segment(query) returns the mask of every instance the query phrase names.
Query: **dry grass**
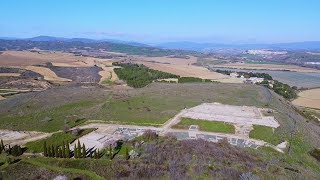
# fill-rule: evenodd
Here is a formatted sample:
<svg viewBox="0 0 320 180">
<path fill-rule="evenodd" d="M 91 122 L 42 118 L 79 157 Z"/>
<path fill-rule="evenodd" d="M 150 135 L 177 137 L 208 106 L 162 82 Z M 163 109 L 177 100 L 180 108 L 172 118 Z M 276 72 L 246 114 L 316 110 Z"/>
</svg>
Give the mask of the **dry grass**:
<svg viewBox="0 0 320 180">
<path fill-rule="evenodd" d="M 221 64 L 217 65 L 218 67 L 231 68 L 246 69 L 269 70 L 286 70 L 298 72 L 320 72 L 320 71 L 315 69 L 303 67 L 298 66 L 294 65 L 288 65 L 270 64 L 255 64 L 237 63 L 230 63 L 228 64 Z"/>
<path fill-rule="evenodd" d="M 79 62 L 77 61 L 83 57 L 77 57 L 70 53 L 54 52 L 43 52 L 37 53 L 39 52 L 19 51 L 4 51 L 0 56 L 0 66 L 26 66 L 45 63 L 47 62 L 66 63 L 70 63 Z"/>
<path fill-rule="evenodd" d="M 299 93 L 298 94 L 298 98 L 293 101 L 292 103 L 299 106 L 303 106 L 313 108 L 320 109 L 320 88 L 316 89 L 314 89 L 303 91 Z"/>
<path fill-rule="evenodd" d="M 181 58 L 159 57 L 143 57 L 138 59 L 140 60 L 136 60 L 136 63 L 141 64 L 143 64 L 148 67 L 157 70 L 174 74 L 184 77 L 196 77 L 206 79 L 212 79 L 216 80 L 223 79 L 229 79 L 229 76 L 224 75 L 219 73 L 209 71 L 209 70 L 203 67 L 192 65 L 192 64 L 197 62 L 197 58 L 192 56 L 188 59 Z"/>
</svg>

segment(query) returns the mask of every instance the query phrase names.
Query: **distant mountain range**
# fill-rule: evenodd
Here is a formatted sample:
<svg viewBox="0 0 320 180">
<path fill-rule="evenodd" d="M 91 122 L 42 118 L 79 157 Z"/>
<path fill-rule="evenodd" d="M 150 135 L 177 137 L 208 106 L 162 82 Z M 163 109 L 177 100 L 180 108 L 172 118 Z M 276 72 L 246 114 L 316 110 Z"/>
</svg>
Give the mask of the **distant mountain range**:
<svg viewBox="0 0 320 180">
<path fill-rule="evenodd" d="M 134 46 L 147 47 L 151 47 L 151 46 L 146 44 L 130 41 L 126 41 L 111 39 L 104 39 L 98 40 L 86 38 L 65 38 L 61 37 L 45 36 L 35 36 L 37 37 L 27 38 L 16 38 L 4 37 L 0 37 L 0 39 L 9 40 L 21 40 L 36 41 L 40 42 L 41 41 L 45 41 L 50 42 L 55 41 L 74 42 L 92 43 L 107 42 L 121 44 L 125 44 Z"/>
<path fill-rule="evenodd" d="M 154 47 L 168 49 L 184 50 L 204 52 L 208 52 L 227 49 L 247 50 L 250 49 L 261 49 L 284 50 L 309 50 L 320 51 L 320 41 L 295 42 L 291 43 L 285 43 L 263 44 L 240 44 L 206 43 L 200 43 L 187 41 L 167 42 L 155 45 L 150 45 L 142 43 L 131 41 L 126 41 L 111 39 L 100 39 L 100 40 L 85 38 L 68 38 L 48 36 L 36 36 L 38 37 L 26 38 L 20 38 L 0 37 L 0 39 L 9 40 L 16 40 L 41 41 L 46 41 L 50 42 L 54 41 L 75 42 L 92 43 L 107 42 L 119 44 L 123 44 L 142 47 Z"/>
<path fill-rule="evenodd" d="M 315 50 L 319 51 L 320 49 L 320 41 L 297 42 L 290 43 L 286 43 L 264 44 L 231 44 L 209 43 L 201 43 L 182 41 L 180 42 L 170 42 L 159 44 L 158 43 L 157 47 L 171 49 L 189 50 L 200 51 L 204 52 L 207 51 L 212 51 L 222 49 L 240 49 L 244 50 L 251 49 L 263 49 L 284 50 Z"/>
</svg>

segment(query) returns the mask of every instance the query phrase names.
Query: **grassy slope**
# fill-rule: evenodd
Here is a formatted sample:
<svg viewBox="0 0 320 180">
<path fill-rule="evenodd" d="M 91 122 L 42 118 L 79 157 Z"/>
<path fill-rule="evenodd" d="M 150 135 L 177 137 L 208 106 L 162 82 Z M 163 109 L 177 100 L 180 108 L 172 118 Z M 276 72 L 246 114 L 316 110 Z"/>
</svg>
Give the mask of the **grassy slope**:
<svg viewBox="0 0 320 180">
<path fill-rule="evenodd" d="M 136 123 L 152 123 L 159 124 L 164 122 L 184 108 L 192 107 L 205 102 L 218 102 L 227 104 L 252 106 L 272 108 L 277 111 L 273 114 L 280 124 L 280 127 L 275 130 L 273 136 L 282 141 L 287 140 L 290 144 L 290 156 L 285 156 L 283 160 L 291 166 L 300 169 L 300 171 L 309 171 L 314 173 L 317 168 L 317 164 L 308 153 L 312 148 L 320 146 L 318 130 L 314 125 L 308 124 L 306 120 L 303 118 L 291 107 L 292 105 L 282 98 L 274 93 L 259 86 L 242 84 L 173 84 L 153 83 L 148 87 L 126 91 L 121 91 L 113 92 L 113 96 L 108 96 L 104 90 L 100 93 L 85 89 L 79 94 L 76 88 L 72 90 L 72 100 L 67 97 L 60 98 L 56 95 L 45 96 L 48 92 L 42 92 L 43 96 L 39 97 L 39 93 L 33 93 L 16 96 L 0 102 L 0 106 L 4 108 L 0 110 L 0 128 L 47 131 L 62 128 L 65 117 L 76 114 L 81 117 L 100 120 Z M 54 109 L 62 106 L 64 111 L 55 111 L 55 114 L 60 114 L 61 119 L 54 119 L 46 123 L 46 125 L 39 125 L 40 119 L 35 118 L 25 119 L 19 117 L 34 113 L 46 115 Z M 83 106 L 71 107 L 64 108 L 66 104 L 74 103 L 91 100 L 92 104 Z M 22 103 L 20 98 L 29 96 L 37 94 L 36 98 L 32 97 Z M 48 129 L 48 125 L 52 125 L 56 123 L 61 125 Z M 64 94 L 71 95 L 66 92 L 58 92 L 59 95 Z M 48 98 L 41 102 L 44 97 Z M 15 126 L 11 126 L 14 121 Z M 28 109 L 27 105 L 31 106 Z"/>
<path fill-rule="evenodd" d="M 249 85 L 203 84 L 172 84 L 154 83 L 145 88 L 126 91 L 114 91 L 112 96 L 107 92 L 99 88 L 93 92 L 89 89 L 72 88 L 64 91 L 64 87 L 48 90 L 44 92 L 23 94 L 0 102 L 0 107 L 4 107 L 0 112 L 1 129 L 33 130 L 51 132 L 64 128 L 64 123 L 71 127 L 85 121 L 83 118 L 97 120 L 113 121 L 121 123 L 138 124 L 148 124 L 161 125 L 185 107 L 192 107 L 200 104 L 204 102 L 217 102 L 240 105 L 244 104 L 249 105 L 264 106 L 263 98 L 255 87 Z M 50 117 L 51 121 L 45 121 L 46 117 Z"/>
<path fill-rule="evenodd" d="M 194 119 L 187 118 L 183 118 L 179 123 L 174 126 L 176 128 L 184 129 L 188 129 L 190 125 L 198 125 L 200 130 L 205 131 L 212 132 L 216 132 L 229 133 L 234 134 L 235 132 L 235 128 L 234 126 L 223 122 L 215 121 L 198 120 Z"/>
</svg>

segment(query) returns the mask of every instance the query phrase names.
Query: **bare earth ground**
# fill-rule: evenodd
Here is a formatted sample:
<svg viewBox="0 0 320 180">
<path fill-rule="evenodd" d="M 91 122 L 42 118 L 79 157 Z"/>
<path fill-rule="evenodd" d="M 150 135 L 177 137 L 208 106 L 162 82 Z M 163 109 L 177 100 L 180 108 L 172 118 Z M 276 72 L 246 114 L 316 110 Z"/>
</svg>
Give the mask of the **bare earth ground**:
<svg viewBox="0 0 320 180">
<path fill-rule="evenodd" d="M 58 77 L 53 71 L 48 68 L 44 67 L 32 66 L 23 66 L 25 67 L 20 67 L 20 68 L 32 71 L 40 74 L 44 76 L 44 79 L 48 81 L 61 82 L 68 82 L 72 81 L 72 80 L 65 78 Z"/>
<path fill-rule="evenodd" d="M 37 53 L 39 52 L 21 51 L 4 51 L 0 56 L 0 66 L 26 66 L 45 63 L 47 62 L 68 63 L 75 63 L 79 61 L 83 57 L 74 56 L 74 55 L 70 53 L 54 52 L 43 52 Z"/>
<path fill-rule="evenodd" d="M 0 95 L 0 100 L 4 100 L 5 98 Z"/>
<path fill-rule="evenodd" d="M 28 142 L 37 140 L 45 138 L 52 135 L 53 134 L 40 132 L 30 131 L 16 131 L 4 130 L 0 130 L 0 136 L 4 143 L 8 143 L 12 145 L 19 144 L 24 144 Z"/>
<path fill-rule="evenodd" d="M 192 56 L 188 59 L 182 58 L 159 57 L 141 57 L 134 61 L 139 64 L 143 64 L 148 67 L 153 69 L 170 73 L 178 75 L 185 77 L 196 77 L 206 79 L 219 80 L 226 79 L 230 79 L 230 77 L 219 73 L 209 71 L 209 70 L 203 67 L 192 65 L 192 64 L 197 62 L 197 58 Z"/>
<path fill-rule="evenodd" d="M 292 103 L 299 106 L 303 106 L 313 108 L 320 109 L 320 88 L 316 89 L 314 89 L 303 91 L 299 93 L 298 94 L 298 98 L 293 101 Z"/>
<path fill-rule="evenodd" d="M 241 125 L 258 125 L 267 126 L 275 128 L 280 127 L 279 123 L 275 120 L 273 116 L 263 116 L 259 109 L 253 106 L 236 106 L 228 105 L 217 103 L 204 103 L 200 105 L 186 110 L 182 115 L 182 117 L 186 117 L 194 119 L 199 119 L 213 121 L 219 121 L 236 124 Z"/>
<path fill-rule="evenodd" d="M 215 66 L 219 67 L 230 68 L 247 69 L 266 70 L 286 70 L 298 72 L 320 72 L 319 70 L 310 68 L 302 67 L 294 65 L 286 65 L 268 64 L 255 64 L 237 63 L 232 63 L 228 64 L 220 64 Z"/>
<path fill-rule="evenodd" d="M 60 67 L 69 67 L 78 68 L 98 66 L 103 69 L 98 73 L 101 77 L 100 82 L 101 83 L 105 80 L 109 79 L 112 81 L 118 80 L 118 76 L 114 73 L 112 65 L 112 59 L 104 59 L 89 57 L 76 56 L 70 53 L 41 51 L 37 52 L 21 51 L 4 51 L 0 56 L 0 66 L 9 67 L 7 66 L 17 67 L 33 71 L 43 75 L 45 80 L 53 82 L 71 82 L 70 78 L 64 78 L 60 77 L 54 72 L 48 68 L 44 67 L 33 66 L 33 65 L 42 64 L 49 62 L 51 62 L 53 66 Z M 13 76 L 17 77 L 20 74 L 6 73 L 1 73 L 0 76 Z"/>
</svg>

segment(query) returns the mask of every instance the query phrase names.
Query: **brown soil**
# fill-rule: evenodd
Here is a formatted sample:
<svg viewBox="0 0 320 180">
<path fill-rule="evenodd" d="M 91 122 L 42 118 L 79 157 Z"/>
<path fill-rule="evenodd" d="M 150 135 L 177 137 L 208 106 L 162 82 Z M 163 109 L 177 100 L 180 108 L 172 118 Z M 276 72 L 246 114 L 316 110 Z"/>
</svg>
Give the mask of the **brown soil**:
<svg viewBox="0 0 320 180">
<path fill-rule="evenodd" d="M 298 94 L 298 98 L 293 101 L 292 103 L 299 106 L 303 106 L 313 108 L 320 109 L 320 88 L 318 89 L 314 89 L 303 91 Z"/>
</svg>

